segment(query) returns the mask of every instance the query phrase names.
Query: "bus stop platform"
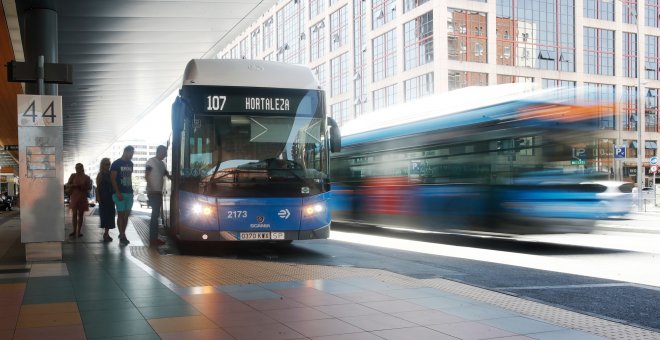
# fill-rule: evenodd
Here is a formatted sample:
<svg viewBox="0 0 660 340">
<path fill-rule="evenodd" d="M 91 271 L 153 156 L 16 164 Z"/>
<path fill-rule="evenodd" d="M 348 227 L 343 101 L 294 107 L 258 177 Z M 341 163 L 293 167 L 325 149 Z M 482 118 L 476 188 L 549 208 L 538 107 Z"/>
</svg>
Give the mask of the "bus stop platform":
<svg viewBox="0 0 660 340">
<path fill-rule="evenodd" d="M 148 239 L 147 217 L 131 216 L 127 234 L 131 243 L 127 246 L 119 246 L 116 229 L 111 232 L 114 242 L 103 243 L 97 215 L 86 216 L 83 238 L 63 242 L 63 261 L 26 263 L 20 237 L 19 211 L 0 216 L 0 339 L 307 339 L 502 339 L 660 339 L 660 333 L 587 315 L 445 279 L 416 279 L 383 270 L 193 256 L 167 255 L 146 246 Z M 71 228 L 67 216 L 67 235 Z"/>
</svg>

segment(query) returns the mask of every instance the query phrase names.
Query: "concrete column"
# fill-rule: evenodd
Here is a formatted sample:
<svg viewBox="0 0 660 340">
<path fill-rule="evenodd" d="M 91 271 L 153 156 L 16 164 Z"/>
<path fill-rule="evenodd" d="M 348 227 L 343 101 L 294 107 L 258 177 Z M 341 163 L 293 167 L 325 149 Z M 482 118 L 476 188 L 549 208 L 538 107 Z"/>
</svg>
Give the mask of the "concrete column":
<svg viewBox="0 0 660 340">
<path fill-rule="evenodd" d="M 58 56 L 57 13 L 54 9 L 48 8 L 35 8 L 26 10 L 23 14 L 23 38 L 25 61 L 29 63 L 36 63 L 40 55 L 44 55 L 44 63 L 58 63 Z M 26 94 L 58 95 L 58 84 L 46 84 L 44 93 L 38 93 L 38 83 L 26 83 Z"/>
<path fill-rule="evenodd" d="M 27 261 L 62 260 L 62 243 L 64 237 L 63 172 L 63 131 L 61 106 L 52 109 L 51 114 L 57 114 L 59 123 L 51 126 L 35 123 L 35 119 L 26 120 L 27 124 L 20 119 L 23 108 L 19 100 L 19 142 L 21 193 L 21 239 L 25 246 Z M 56 2 L 47 0 L 28 0 L 20 3 L 19 18 L 22 19 L 21 26 L 25 60 L 28 65 L 37 65 L 42 55 L 44 63 L 58 63 L 57 17 Z M 26 83 L 26 95 L 58 96 L 58 84 L 43 84 L 43 74 L 41 81 L 34 83 Z M 30 97 L 29 102 L 34 103 L 37 112 L 48 109 L 48 103 L 61 102 L 59 97 Z"/>
</svg>

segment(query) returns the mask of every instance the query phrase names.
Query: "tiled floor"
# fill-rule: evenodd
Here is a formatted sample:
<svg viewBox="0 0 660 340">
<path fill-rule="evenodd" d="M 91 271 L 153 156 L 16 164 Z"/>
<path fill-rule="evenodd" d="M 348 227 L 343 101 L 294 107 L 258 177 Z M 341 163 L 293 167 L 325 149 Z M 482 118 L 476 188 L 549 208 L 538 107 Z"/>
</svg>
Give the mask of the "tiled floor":
<svg viewBox="0 0 660 340">
<path fill-rule="evenodd" d="M 328 279 L 299 280 L 225 285 L 183 287 L 172 283 L 131 257 L 129 250 L 115 242 L 107 244 L 100 242 L 100 233 L 90 229 L 94 222 L 93 217 L 87 219 L 88 229 L 84 238 L 64 244 L 65 259 L 60 263 L 34 263 L 29 265 L 29 273 L 19 272 L 0 274 L 0 339 L 290 339 L 550 339 L 605 339 L 592 333 L 565 327 L 445 290 L 431 287 L 411 287 L 371 277 L 347 276 Z M 660 334 L 644 331 L 630 338 L 649 339 L 660 338 Z M 133 229 L 129 235 L 131 246 L 141 246 L 140 238 Z M 158 252 L 146 252 L 154 262 L 165 261 Z M 183 273 L 196 271 L 193 266 L 175 268 Z"/>
</svg>

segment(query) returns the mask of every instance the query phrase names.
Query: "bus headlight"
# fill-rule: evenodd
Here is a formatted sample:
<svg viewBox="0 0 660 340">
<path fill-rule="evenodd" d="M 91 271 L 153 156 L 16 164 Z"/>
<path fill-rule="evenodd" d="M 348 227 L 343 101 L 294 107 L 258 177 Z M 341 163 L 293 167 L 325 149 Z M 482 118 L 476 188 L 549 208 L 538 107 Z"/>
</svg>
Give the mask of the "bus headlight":
<svg viewBox="0 0 660 340">
<path fill-rule="evenodd" d="M 193 213 L 197 215 L 210 216 L 213 214 L 213 207 L 212 207 L 208 205 L 199 204 L 195 204 L 192 208 Z"/>
<path fill-rule="evenodd" d="M 318 203 L 306 206 L 303 208 L 303 212 L 305 217 L 309 217 L 317 215 L 325 211 L 325 205 L 321 203 Z"/>
</svg>

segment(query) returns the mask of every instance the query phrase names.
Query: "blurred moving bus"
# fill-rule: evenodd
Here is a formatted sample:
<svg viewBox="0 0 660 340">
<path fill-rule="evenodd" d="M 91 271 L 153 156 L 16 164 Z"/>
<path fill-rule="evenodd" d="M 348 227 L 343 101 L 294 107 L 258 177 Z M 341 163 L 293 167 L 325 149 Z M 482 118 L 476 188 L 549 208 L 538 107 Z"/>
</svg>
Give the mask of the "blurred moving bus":
<svg viewBox="0 0 660 340">
<path fill-rule="evenodd" d="M 332 157 L 333 196 L 332 203 L 333 221 L 412 228 L 426 230 L 467 229 L 515 233 L 587 231 L 593 226 L 593 220 L 625 214 L 631 205 L 630 186 L 623 185 L 617 193 L 602 194 L 608 190 L 607 181 L 594 181 L 608 176 L 594 170 L 603 159 L 597 147 L 599 107 L 565 102 L 556 98 L 558 94 L 546 91 L 541 94 L 520 93 L 520 88 L 515 84 L 463 89 L 401 105 L 360 117 L 343 126 L 342 151 Z"/>
</svg>

